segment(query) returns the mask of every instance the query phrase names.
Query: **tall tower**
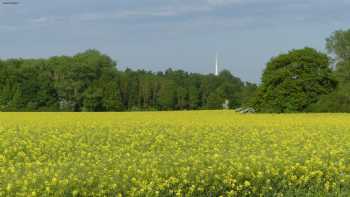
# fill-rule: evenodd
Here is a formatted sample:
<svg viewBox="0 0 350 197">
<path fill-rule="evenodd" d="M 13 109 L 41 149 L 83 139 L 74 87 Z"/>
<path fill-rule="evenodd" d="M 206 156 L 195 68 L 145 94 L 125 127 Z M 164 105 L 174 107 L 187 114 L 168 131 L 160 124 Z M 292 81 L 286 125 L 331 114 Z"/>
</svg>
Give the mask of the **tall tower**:
<svg viewBox="0 0 350 197">
<path fill-rule="evenodd" d="M 219 70 L 218 72 L 219 67 L 218 69 L 219 66 L 218 53 L 216 53 L 216 58 L 215 71 L 215 75 L 218 76 L 219 74 Z"/>
</svg>

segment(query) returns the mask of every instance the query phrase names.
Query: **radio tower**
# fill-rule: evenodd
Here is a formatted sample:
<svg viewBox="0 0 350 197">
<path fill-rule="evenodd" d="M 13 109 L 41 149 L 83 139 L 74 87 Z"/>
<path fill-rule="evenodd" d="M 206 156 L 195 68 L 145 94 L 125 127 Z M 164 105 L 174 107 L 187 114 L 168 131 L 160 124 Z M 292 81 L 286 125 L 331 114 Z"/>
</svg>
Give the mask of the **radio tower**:
<svg viewBox="0 0 350 197">
<path fill-rule="evenodd" d="M 215 75 L 218 76 L 219 74 L 219 70 L 218 72 L 219 67 L 218 69 L 219 65 L 218 54 L 216 54 L 216 58 L 215 71 Z"/>
</svg>

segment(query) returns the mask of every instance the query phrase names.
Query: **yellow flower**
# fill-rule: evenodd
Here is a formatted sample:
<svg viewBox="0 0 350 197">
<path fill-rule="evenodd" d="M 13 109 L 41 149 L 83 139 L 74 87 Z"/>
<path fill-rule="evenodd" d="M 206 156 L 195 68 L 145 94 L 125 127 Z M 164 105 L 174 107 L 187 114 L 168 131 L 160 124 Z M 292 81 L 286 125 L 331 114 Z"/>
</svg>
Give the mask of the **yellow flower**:
<svg viewBox="0 0 350 197">
<path fill-rule="evenodd" d="M 74 190 L 72 193 L 73 196 L 78 196 L 79 192 L 78 190 Z"/>
<path fill-rule="evenodd" d="M 12 187 L 12 184 L 8 183 L 10 184 L 7 184 L 6 191 L 9 191 L 7 192 L 11 191 Z"/>
</svg>

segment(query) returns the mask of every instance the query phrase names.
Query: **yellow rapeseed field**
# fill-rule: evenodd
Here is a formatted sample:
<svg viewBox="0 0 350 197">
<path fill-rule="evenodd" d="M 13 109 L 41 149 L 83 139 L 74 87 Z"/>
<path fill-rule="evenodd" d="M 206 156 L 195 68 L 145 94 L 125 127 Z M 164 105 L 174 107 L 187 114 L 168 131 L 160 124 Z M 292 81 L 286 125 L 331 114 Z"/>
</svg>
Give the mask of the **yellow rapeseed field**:
<svg viewBox="0 0 350 197">
<path fill-rule="evenodd" d="M 270 115 L 265 114 L 243 115 L 230 111 L 198 111 L 194 112 L 105 113 L 0 113 L 0 196 L 350 196 L 350 115 L 342 114 L 306 114 Z"/>
</svg>

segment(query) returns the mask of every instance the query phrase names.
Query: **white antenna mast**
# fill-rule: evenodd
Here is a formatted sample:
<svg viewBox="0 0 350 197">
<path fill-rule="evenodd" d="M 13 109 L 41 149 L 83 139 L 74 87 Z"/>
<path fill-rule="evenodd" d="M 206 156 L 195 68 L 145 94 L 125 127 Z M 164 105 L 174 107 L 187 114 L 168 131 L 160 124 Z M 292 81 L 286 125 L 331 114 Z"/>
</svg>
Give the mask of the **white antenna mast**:
<svg viewBox="0 0 350 197">
<path fill-rule="evenodd" d="M 215 71 L 215 75 L 218 76 L 219 72 L 218 71 L 219 67 L 218 69 L 219 66 L 218 53 L 216 53 L 216 60 Z"/>
</svg>

